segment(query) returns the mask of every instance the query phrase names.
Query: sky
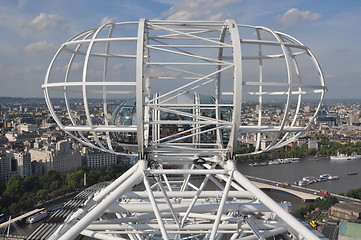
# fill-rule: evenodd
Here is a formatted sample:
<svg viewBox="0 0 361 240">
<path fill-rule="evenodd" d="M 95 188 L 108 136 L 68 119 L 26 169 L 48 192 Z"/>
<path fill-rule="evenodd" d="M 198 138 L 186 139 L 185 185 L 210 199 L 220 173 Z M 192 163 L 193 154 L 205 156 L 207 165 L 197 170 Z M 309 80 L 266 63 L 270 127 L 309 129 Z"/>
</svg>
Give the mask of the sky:
<svg viewBox="0 0 361 240">
<path fill-rule="evenodd" d="M 58 48 L 66 41 L 74 35 L 85 30 L 98 27 L 105 23 L 112 22 L 134 21 L 141 18 L 150 19 L 195 20 L 217 20 L 234 19 L 238 24 L 260 25 L 279 31 L 284 32 L 296 38 L 311 49 L 319 62 L 323 71 L 328 89 L 326 99 L 361 99 L 361 1 L 357 0 L 272 0 L 124 0 L 0 0 L 0 97 L 43 97 L 41 88 L 48 65 Z"/>
</svg>

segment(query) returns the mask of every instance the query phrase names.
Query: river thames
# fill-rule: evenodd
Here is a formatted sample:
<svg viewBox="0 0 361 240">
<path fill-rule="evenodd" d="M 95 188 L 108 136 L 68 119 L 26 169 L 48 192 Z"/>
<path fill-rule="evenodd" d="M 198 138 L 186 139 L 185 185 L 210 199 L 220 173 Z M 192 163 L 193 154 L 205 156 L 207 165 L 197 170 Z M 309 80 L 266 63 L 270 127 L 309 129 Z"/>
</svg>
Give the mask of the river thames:
<svg viewBox="0 0 361 240">
<path fill-rule="evenodd" d="M 328 158 L 307 158 L 305 159 L 301 159 L 300 162 L 284 164 L 262 166 L 252 167 L 247 164 L 238 163 L 237 168 L 242 174 L 281 182 L 287 182 L 292 184 L 296 181 L 300 181 L 303 177 L 310 176 L 318 177 L 322 174 L 329 174 L 340 178 L 336 180 L 331 180 L 305 185 L 304 187 L 320 190 L 325 190 L 335 194 L 344 193 L 351 189 L 361 188 L 361 159 L 357 160 L 331 160 Z M 292 203 L 293 207 L 293 211 L 305 205 L 306 203 L 301 201 L 301 199 L 292 195 L 280 191 L 264 190 L 269 196 L 277 202 L 288 201 Z M 346 175 L 351 172 L 359 172 L 355 175 Z"/>
<path fill-rule="evenodd" d="M 247 164 L 243 164 L 239 163 L 237 166 L 238 170 L 243 174 L 267 179 L 282 182 L 287 182 L 292 184 L 296 181 L 300 181 L 303 177 L 310 176 L 318 177 L 322 174 L 329 174 L 340 178 L 336 180 L 330 180 L 311 184 L 304 186 L 309 188 L 328 191 L 336 194 L 346 192 L 351 189 L 361 188 L 361 159 L 355 160 L 331 160 L 328 158 L 307 158 L 305 159 L 301 159 L 300 162 L 284 164 L 262 166 L 252 167 Z M 347 175 L 351 172 L 359 172 L 355 175 Z"/>
</svg>

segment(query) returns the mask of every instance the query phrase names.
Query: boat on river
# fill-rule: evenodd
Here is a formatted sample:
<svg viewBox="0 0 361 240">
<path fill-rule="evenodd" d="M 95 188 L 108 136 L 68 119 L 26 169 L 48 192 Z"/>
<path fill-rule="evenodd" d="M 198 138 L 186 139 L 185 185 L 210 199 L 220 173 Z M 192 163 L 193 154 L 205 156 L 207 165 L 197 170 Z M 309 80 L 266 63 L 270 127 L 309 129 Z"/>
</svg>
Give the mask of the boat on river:
<svg viewBox="0 0 361 240">
<path fill-rule="evenodd" d="M 287 158 L 283 159 L 278 159 L 278 161 L 282 164 L 292 163 L 291 162 L 291 160 Z"/>
<path fill-rule="evenodd" d="M 331 180 L 336 180 L 340 178 L 337 176 L 333 176 L 329 174 L 321 174 L 319 178 L 321 182 L 322 181 Z"/>
<path fill-rule="evenodd" d="M 270 165 L 276 165 L 280 164 L 280 163 L 279 159 L 274 159 L 276 160 L 272 160 L 267 163 Z"/>
<path fill-rule="evenodd" d="M 31 224 L 39 221 L 47 217 L 48 215 L 49 214 L 45 211 L 41 211 L 41 212 L 35 214 L 31 216 L 26 219 L 26 223 Z"/>
<path fill-rule="evenodd" d="M 286 158 L 292 163 L 300 162 L 300 158 Z"/>
<path fill-rule="evenodd" d="M 291 163 L 300 162 L 300 158 L 286 158 L 282 159 L 278 159 L 270 160 L 268 163 L 268 165 L 272 165 L 285 164 Z"/>
<path fill-rule="evenodd" d="M 354 171 L 347 173 L 347 175 L 357 175 L 359 173 L 357 171 Z"/>
<path fill-rule="evenodd" d="M 260 163 L 250 163 L 249 166 L 253 167 L 262 166 L 266 166 L 269 164 L 267 162 L 264 162 Z"/>
<path fill-rule="evenodd" d="M 349 156 L 345 154 L 341 154 L 339 153 L 335 156 L 330 156 L 330 159 L 333 160 L 352 160 L 361 159 L 361 155 L 358 155 L 354 153 L 355 154 L 352 154 Z"/>
<path fill-rule="evenodd" d="M 297 180 L 294 184 L 299 186 L 303 186 L 319 182 L 331 180 L 335 180 L 339 179 L 339 176 L 333 176 L 330 174 L 321 174 L 318 178 L 311 176 L 303 177 L 302 180 L 298 181 Z"/>
</svg>

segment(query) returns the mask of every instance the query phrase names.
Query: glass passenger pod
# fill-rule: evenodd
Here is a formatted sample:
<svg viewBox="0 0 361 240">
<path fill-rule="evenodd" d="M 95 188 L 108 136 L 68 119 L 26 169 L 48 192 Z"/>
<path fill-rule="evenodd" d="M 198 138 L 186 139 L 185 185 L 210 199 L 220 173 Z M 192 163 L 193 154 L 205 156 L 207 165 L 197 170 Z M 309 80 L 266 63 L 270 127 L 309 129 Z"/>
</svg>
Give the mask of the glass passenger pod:
<svg viewBox="0 0 361 240">
<path fill-rule="evenodd" d="M 217 140 L 216 124 L 202 124 L 199 118 L 197 120 L 197 115 L 210 120 L 216 120 L 215 99 L 213 96 L 200 95 L 194 94 L 187 93 L 179 95 L 177 98 L 172 99 L 172 102 L 166 103 L 173 106 L 167 108 L 171 111 L 159 110 L 151 107 L 149 133 L 149 141 L 151 144 L 156 143 L 190 144 L 202 144 L 202 147 L 214 147 Z M 118 126 L 134 126 L 137 124 L 136 117 L 136 99 L 132 98 L 119 105 L 114 111 L 112 115 L 111 124 Z M 113 132 L 114 139 L 126 150 L 137 150 L 131 146 L 136 147 L 137 141 L 137 134 L 133 132 Z M 220 113 L 219 119 L 225 121 L 231 121 L 232 109 L 226 101 L 221 101 Z M 229 138 L 229 129 L 220 129 L 220 136 L 222 139 L 222 148 L 227 146 Z M 194 104 L 196 95 L 199 99 L 199 104 Z M 172 111 L 176 109 L 176 113 Z"/>
</svg>

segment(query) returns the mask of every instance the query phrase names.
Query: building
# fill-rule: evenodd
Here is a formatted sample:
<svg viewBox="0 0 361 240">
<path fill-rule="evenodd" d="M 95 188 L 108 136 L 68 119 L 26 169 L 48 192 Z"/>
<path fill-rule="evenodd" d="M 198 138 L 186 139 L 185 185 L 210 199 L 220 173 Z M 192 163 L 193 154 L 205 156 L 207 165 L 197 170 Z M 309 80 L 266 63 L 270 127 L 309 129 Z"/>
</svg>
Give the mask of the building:
<svg viewBox="0 0 361 240">
<path fill-rule="evenodd" d="M 31 167 L 31 156 L 29 152 L 23 151 L 21 152 L 13 152 L 12 155 L 15 160 L 16 160 L 17 166 L 17 174 L 24 178 L 31 175 L 32 174 Z"/>
<path fill-rule="evenodd" d="M 10 178 L 12 176 L 17 174 L 24 178 L 32 174 L 31 167 L 31 157 L 29 152 L 25 151 L 19 151 L 8 150 L 0 156 L 0 179 L 5 182 L 7 182 Z"/>
<path fill-rule="evenodd" d="M 356 112 L 352 112 L 349 116 L 349 125 L 354 125 L 358 124 L 360 119 L 360 115 Z"/>
<path fill-rule="evenodd" d="M 38 126 L 35 124 L 22 124 L 18 125 L 18 128 L 19 132 L 33 132 L 38 130 Z"/>
<path fill-rule="evenodd" d="M 330 213 L 330 217 L 333 218 L 331 219 L 348 221 L 357 222 L 361 223 L 361 204 L 359 203 L 336 203 L 335 205 L 331 206 Z"/>
<path fill-rule="evenodd" d="M 297 140 L 297 144 L 300 148 L 303 144 L 307 144 L 307 147 L 310 149 L 316 149 L 316 151 L 319 147 L 318 140 L 315 138 L 308 136 L 300 136 Z"/>
<path fill-rule="evenodd" d="M 338 125 L 341 123 L 338 123 L 338 118 L 333 116 L 318 116 L 317 121 L 318 121 L 318 125 L 324 125 L 329 127 L 333 127 Z"/>
<path fill-rule="evenodd" d="M 308 140 L 308 148 L 310 149 L 314 149 L 318 150 L 319 148 L 318 140 L 315 138 L 311 138 L 309 139 Z"/>
<path fill-rule="evenodd" d="M 341 221 L 339 225 L 339 230 L 338 239 L 341 240 L 360 240 L 361 238 L 361 224 L 347 222 Z"/>
<path fill-rule="evenodd" d="M 42 149 L 38 149 L 34 148 L 29 151 L 31 155 L 31 161 L 36 162 L 42 166 L 43 173 L 52 170 L 62 173 L 67 171 L 74 170 L 82 165 L 80 150 L 77 148 L 73 148 L 70 141 L 64 140 L 57 142 L 55 146 L 47 146 Z"/>
<path fill-rule="evenodd" d="M 0 157 L 0 177 L 1 181 L 6 182 L 10 179 L 10 177 L 17 174 L 16 162 L 10 157 L 10 154 L 6 153 L 2 153 Z"/>
<path fill-rule="evenodd" d="M 18 133 L 16 132 L 10 131 L 6 133 L 5 136 L 8 140 L 10 142 L 15 142 L 17 141 Z"/>
<path fill-rule="evenodd" d="M 86 154 L 87 166 L 91 169 L 92 169 L 103 166 L 107 166 L 118 163 L 117 162 L 117 155 L 103 152 L 99 153 L 90 153 Z"/>
</svg>

